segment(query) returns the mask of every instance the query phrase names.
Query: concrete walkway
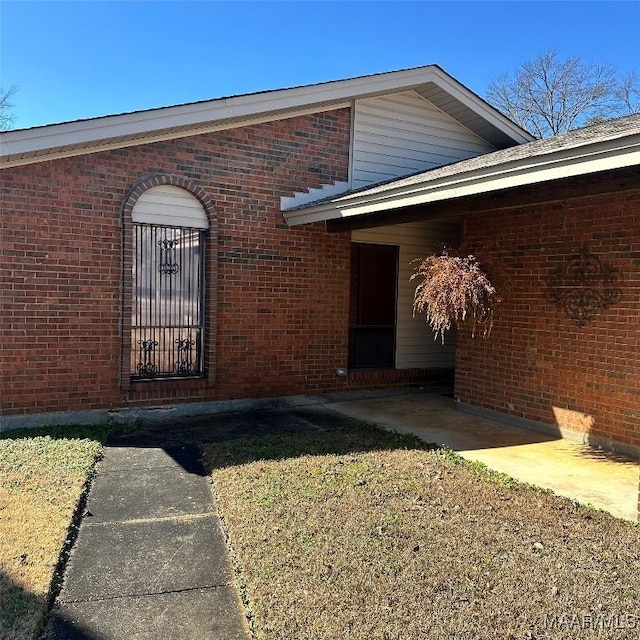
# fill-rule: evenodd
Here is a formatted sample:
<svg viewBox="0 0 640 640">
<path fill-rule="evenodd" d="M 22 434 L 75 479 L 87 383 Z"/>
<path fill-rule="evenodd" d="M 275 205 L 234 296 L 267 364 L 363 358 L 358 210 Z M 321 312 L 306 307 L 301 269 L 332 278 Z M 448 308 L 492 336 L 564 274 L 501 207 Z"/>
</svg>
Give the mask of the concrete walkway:
<svg viewBox="0 0 640 640">
<path fill-rule="evenodd" d="M 64 584 L 45 636 L 52 640 L 105 640 L 109 639 L 182 640 L 201 638 L 216 640 L 245 640 L 250 637 L 235 584 L 224 536 L 214 505 L 210 482 L 199 465 L 197 448 L 188 446 L 166 450 L 154 447 L 129 447 L 109 446 L 106 450 L 88 499 L 87 510 L 69 563 Z"/>
<path fill-rule="evenodd" d="M 443 445 L 454 450 L 467 459 L 480 461 L 492 469 L 505 473 L 523 482 L 551 490 L 558 494 L 607 511 L 617 517 L 636 521 L 639 486 L 639 466 L 637 461 L 604 454 L 590 447 L 537 432 L 510 426 L 456 411 L 454 400 L 435 393 L 417 391 L 412 393 L 347 401 L 330 402 L 327 406 L 346 415 L 401 432 L 412 433 L 427 441 Z"/>
</svg>

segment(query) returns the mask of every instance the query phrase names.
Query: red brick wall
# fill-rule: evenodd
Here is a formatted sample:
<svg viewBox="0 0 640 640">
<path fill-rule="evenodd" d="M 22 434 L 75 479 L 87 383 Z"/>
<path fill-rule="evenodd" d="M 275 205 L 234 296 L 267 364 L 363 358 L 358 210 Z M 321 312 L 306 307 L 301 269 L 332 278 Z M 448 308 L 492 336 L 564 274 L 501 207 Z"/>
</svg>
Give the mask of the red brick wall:
<svg viewBox="0 0 640 640">
<path fill-rule="evenodd" d="M 334 367 L 346 366 L 350 240 L 348 234 L 327 234 L 323 225 L 287 229 L 280 211 L 280 196 L 336 180 L 347 180 L 350 112 L 346 109 L 239 129 L 28 165 L 2 170 L 2 267 L 4 274 L 0 328 L 3 343 L 0 382 L 2 409 L 5 414 L 112 407 L 141 404 L 283 395 L 339 388 L 346 383 L 335 376 Z M 218 218 L 218 289 L 207 293 L 217 312 L 216 367 L 214 384 L 202 379 L 135 384 L 129 391 L 119 385 L 121 285 L 121 209 L 133 184 L 153 174 L 169 174 L 188 179 L 205 190 L 213 202 Z"/>
<path fill-rule="evenodd" d="M 472 338 L 467 330 L 458 332 L 456 396 L 465 403 L 544 423 L 615 440 L 623 444 L 640 445 L 640 192 L 629 192 L 614 196 L 606 196 L 469 216 L 465 224 L 465 239 L 480 254 L 487 246 L 504 271 L 505 301 L 498 309 L 492 334 L 486 339 Z M 566 257 L 582 246 L 601 260 L 620 270 L 622 297 L 619 303 L 598 313 L 594 320 L 580 328 L 549 300 L 548 282 L 556 268 L 565 264 Z"/>
</svg>

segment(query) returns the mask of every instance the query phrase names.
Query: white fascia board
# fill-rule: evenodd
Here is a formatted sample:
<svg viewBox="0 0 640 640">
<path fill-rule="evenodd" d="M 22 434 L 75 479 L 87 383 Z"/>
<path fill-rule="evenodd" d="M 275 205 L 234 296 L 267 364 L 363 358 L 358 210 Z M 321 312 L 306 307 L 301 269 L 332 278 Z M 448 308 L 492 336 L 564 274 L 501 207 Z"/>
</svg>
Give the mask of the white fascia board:
<svg viewBox="0 0 640 640">
<path fill-rule="evenodd" d="M 247 105 L 232 105 L 224 104 L 208 111 L 184 109 L 178 113 L 156 112 L 152 115 L 147 113 L 137 113 L 69 123 L 20 131 L 4 133 L 0 145 L 0 156 L 9 156 L 34 153 L 42 151 L 76 145 L 100 146 L 101 141 L 137 136 L 131 143 L 136 144 L 170 138 L 185 137 L 207 130 L 241 126 L 278 119 L 278 115 L 264 117 L 266 105 L 255 111 L 250 111 Z M 342 104 L 331 104 L 328 109 L 347 107 L 349 102 Z M 280 116 L 287 117 L 304 113 L 304 109 Z M 177 127 L 188 127 L 189 130 L 166 132 Z M 326 109 L 319 107 L 306 112 L 318 112 Z M 116 147 L 126 146 L 125 139 Z M 167 107 L 171 112 L 181 107 Z M 292 107 L 280 106 L 278 110 Z M 227 120 L 227 126 L 221 123 Z"/>
<path fill-rule="evenodd" d="M 280 120 L 293 117 L 319 113 L 332 110 L 349 107 L 350 103 L 337 103 L 322 107 L 318 106 L 305 109 L 298 109 L 293 112 L 275 113 L 260 117 L 249 117 L 238 120 L 206 123 L 200 126 L 195 125 L 191 127 L 177 131 L 163 129 L 155 132 L 128 137 L 103 138 L 92 141 L 75 143 L 79 146 L 59 146 L 55 148 L 38 148 L 29 153 L 22 151 L 24 155 L 15 157 L 12 153 L 7 152 L 4 144 L 0 141 L 0 169 L 29 164 L 60 158 L 66 158 L 133 146 L 182 138 L 236 128 Z"/>
<path fill-rule="evenodd" d="M 433 203 L 505 189 L 633 166 L 640 166 L 640 135 L 635 135 L 621 145 L 619 139 L 572 149 L 567 149 L 542 156 L 512 161 L 495 167 L 473 169 L 467 172 L 422 183 L 416 183 L 367 196 L 355 194 L 313 207 L 283 213 L 289 226 L 369 214 L 412 206 Z"/>
<path fill-rule="evenodd" d="M 245 119 L 283 110 L 295 110 L 325 103 L 343 103 L 346 107 L 355 96 L 374 95 L 418 85 L 430 80 L 432 67 L 423 68 L 294 88 L 271 91 L 190 104 L 77 121 L 3 133 L 0 154 L 5 156 L 35 152 L 41 150 L 139 134 L 146 134 L 177 127 L 190 127 L 223 120 Z"/>
<path fill-rule="evenodd" d="M 435 83 L 472 108 L 518 142 L 526 141 L 521 130 L 437 67 L 431 65 L 411 69 L 286 89 L 263 92 L 182 105 L 6 132 L 0 135 L 0 158 L 5 157 L 4 166 L 12 166 L 95 151 L 141 144 L 252 124 L 349 106 L 355 99 L 408 90 L 430 82 Z M 184 127 L 182 131 L 174 130 Z"/>
</svg>

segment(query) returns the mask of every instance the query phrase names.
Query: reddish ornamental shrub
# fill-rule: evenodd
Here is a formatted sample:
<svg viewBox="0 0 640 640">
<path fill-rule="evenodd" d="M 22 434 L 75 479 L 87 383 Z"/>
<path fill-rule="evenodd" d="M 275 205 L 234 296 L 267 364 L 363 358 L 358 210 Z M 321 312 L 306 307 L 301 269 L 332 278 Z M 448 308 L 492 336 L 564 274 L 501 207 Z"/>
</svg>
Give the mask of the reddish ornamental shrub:
<svg viewBox="0 0 640 640">
<path fill-rule="evenodd" d="M 500 300 L 496 289 L 485 272 L 481 269 L 475 256 L 471 255 L 461 257 L 449 255 L 446 251 L 441 255 L 431 255 L 421 260 L 411 279 L 423 278 L 416 288 L 414 298 L 414 316 L 418 313 L 424 313 L 427 322 L 434 332 L 436 338 L 439 334 L 444 344 L 444 333 L 453 326 L 458 326 L 469 319 L 472 324 L 472 334 L 475 335 L 476 327 L 480 326 L 483 330 L 483 336 L 487 336 L 492 330 L 494 307 Z"/>
</svg>

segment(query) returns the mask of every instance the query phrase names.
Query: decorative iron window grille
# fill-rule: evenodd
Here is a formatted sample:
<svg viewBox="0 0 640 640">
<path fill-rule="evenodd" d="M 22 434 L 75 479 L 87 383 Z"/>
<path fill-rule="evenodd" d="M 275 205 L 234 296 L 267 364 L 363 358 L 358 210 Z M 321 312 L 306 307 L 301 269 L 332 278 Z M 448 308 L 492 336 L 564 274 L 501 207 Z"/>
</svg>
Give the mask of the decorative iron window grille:
<svg viewBox="0 0 640 640">
<path fill-rule="evenodd" d="M 203 229 L 142 224 L 133 224 L 133 238 L 131 352 L 130 371 L 132 379 L 149 379 L 183 377 L 200 377 L 204 374 L 203 363 L 204 233 Z"/>
</svg>

